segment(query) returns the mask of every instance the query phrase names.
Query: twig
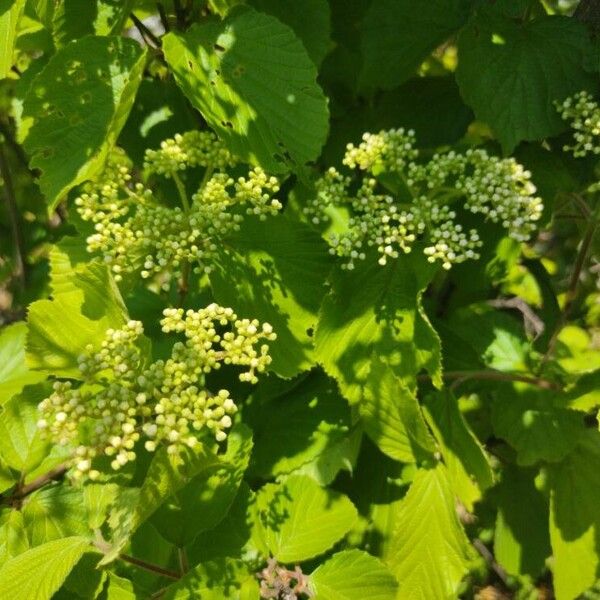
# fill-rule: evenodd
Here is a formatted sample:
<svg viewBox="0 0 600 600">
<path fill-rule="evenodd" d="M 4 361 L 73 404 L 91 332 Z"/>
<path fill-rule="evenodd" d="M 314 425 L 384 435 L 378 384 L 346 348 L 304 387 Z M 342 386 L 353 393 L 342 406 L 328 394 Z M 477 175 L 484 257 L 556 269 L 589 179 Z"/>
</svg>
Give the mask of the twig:
<svg viewBox="0 0 600 600">
<path fill-rule="evenodd" d="M 63 477 L 68 468 L 65 464 L 61 464 L 42 475 L 41 475 L 28 484 L 19 483 L 11 495 L 2 498 L 2 504 L 6 504 L 14 506 L 19 506 L 24 498 L 48 484 Z"/>
<path fill-rule="evenodd" d="M 508 576 L 506 572 L 495 560 L 493 555 L 485 545 L 480 539 L 475 539 L 472 543 L 475 548 L 505 585 L 510 589 L 509 581 Z"/>
<path fill-rule="evenodd" d="M 526 332 L 534 335 L 535 338 L 539 337 L 543 332 L 545 328 L 545 324 L 525 301 L 521 298 L 515 296 L 511 298 L 500 298 L 491 300 L 487 303 L 496 308 L 505 308 L 518 310 L 522 315 Z"/>
<path fill-rule="evenodd" d="M 162 2 L 157 2 L 157 9 L 162 23 L 166 33 L 170 31 L 170 26 L 166 12 Z"/>
<path fill-rule="evenodd" d="M 558 321 L 551 337 L 549 341 L 547 349 L 539 366 L 543 367 L 553 353 L 559 335 L 566 323 L 572 309 L 573 303 L 577 295 L 578 284 L 591 247 L 598 223 L 595 218 L 591 217 L 580 247 L 570 279 L 568 288 L 565 294 L 565 301 L 561 316 Z"/>
<path fill-rule="evenodd" d="M 513 382 L 523 382 L 543 389 L 554 390 L 561 390 L 560 386 L 552 381 L 538 377 L 504 372 L 493 370 L 461 370 L 457 371 L 447 371 L 443 373 L 443 378 L 450 380 L 461 380 L 461 382 L 471 379 Z M 427 374 L 417 375 L 418 381 L 427 381 L 432 378 Z"/>
<path fill-rule="evenodd" d="M 127 554 L 119 554 L 119 558 L 124 561 L 152 573 L 158 574 L 171 579 L 178 580 L 180 579 L 180 575 L 173 571 L 134 557 Z"/>
<path fill-rule="evenodd" d="M 15 248 L 15 262 L 16 266 L 15 273 L 20 282 L 21 289 L 25 288 L 24 244 L 19 221 L 19 214 L 11 175 L 8 163 L 4 152 L 4 148 L 0 145 L 0 174 L 4 183 L 5 198 L 9 215 Z"/>
<path fill-rule="evenodd" d="M 173 5 L 174 3 L 174 8 L 176 17 L 177 27 L 181 30 L 185 29 L 185 25 L 186 15 L 185 9 L 181 5 L 180 0 L 174 0 Z"/>
<path fill-rule="evenodd" d="M 161 46 L 161 42 L 159 38 L 155 36 L 133 12 L 131 12 L 130 17 L 143 39 L 148 43 L 147 38 L 151 40 L 156 49 L 159 49 Z"/>
</svg>

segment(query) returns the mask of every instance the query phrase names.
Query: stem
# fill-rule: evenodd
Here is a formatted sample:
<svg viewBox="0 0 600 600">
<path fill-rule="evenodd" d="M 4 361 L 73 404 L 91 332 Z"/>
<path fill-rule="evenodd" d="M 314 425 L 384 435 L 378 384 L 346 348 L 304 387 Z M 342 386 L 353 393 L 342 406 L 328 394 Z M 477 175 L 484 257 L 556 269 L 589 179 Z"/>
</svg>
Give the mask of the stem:
<svg viewBox="0 0 600 600">
<path fill-rule="evenodd" d="M 187 573 L 189 569 L 189 565 L 186 550 L 182 547 L 178 547 L 177 550 L 181 575 L 182 576 Z"/>
<path fill-rule="evenodd" d="M 172 175 L 184 209 L 186 216 L 190 211 L 190 205 L 186 190 L 184 185 L 181 179 L 175 171 Z"/>
<path fill-rule="evenodd" d="M 179 306 L 182 306 L 189 289 L 190 266 L 188 260 L 184 260 L 182 263 L 182 276 L 179 285 Z M 185 187 L 181 179 L 175 171 L 172 176 L 179 194 L 184 211 L 187 217 L 189 215 L 191 207 Z"/>
<path fill-rule="evenodd" d="M 61 464 L 42 475 L 38 477 L 28 484 L 23 484 L 23 474 L 15 489 L 11 495 L 1 499 L 1 503 L 18 507 L 23 499 L 32 493 L 40 489 L 49 483 L 61 478 L 66 472 L 68 468 L 65 464 Z"/>
<path fill-rule="evenodd" d="M 475 539 L 472 543 L 475 548 L 479 553 L 485 560 L 486 562 L 507 587 L 510 588 L 508 576 L 506 572 L 496 561 L 493 555 L 485 545 L 480 539 Z"/>
<path fill-rule="evenodd" d="M 9 215 L 15 248 L 15 262 L 16 266 L 15 273 L 19 280 L 22 291 L 25 287 L 24 243 L 19 221 L 19 214 L 11 176 L 9 166 L 4 152 L 4 148 L 0 145 L 0 174 L 3 180 L 4 184 L 5 197 Z"/>
<path fill-rule="evenodd" d="M 134 24 L 137 29 L 144 40 L 148 45 L 148 38 L 156 48 L 161 48 L 161 42 L 159 38 L 155 36 L 133 12 L 131 12 L 130 17 Z"/>
<path fill-rule="evenodd" d="M 566 323 L 572 309 L 573 303 L 577 295 L 578 284 L 591 247 L 598 223 L 596 219 L 592 217 L 589 222 L 577 256 L 574 267 L 565 296 L 565 302 L 561 316 L 558 321 L 548 344 L 548 348 L 541 362 L 541 368 L 545 365 L 554 351 L 557 340 L 559 335 Z"/>
<path fill-rule="evenodd" d="M 514 382 L 523 382 L 543 389 L 554 390 L 559 390 L 561 386 L 551 381 L 538 377 L 518 374 L 508 373 L 492 370 L 476 370 L 472 371 L 466 370 L 461 370 L 457 371 L 447 371 L 443 373 L 443 378 L 450 380 L 460 380 L 461 383 L 469 379 Z M 418 375 L 417 380 L 430 380 L 430 375 Z"/>
<path fill-rule="evenodd" d="M 180 580 L 180 575 L 170 570 L 126 554 L 119 554 L 119 558 L 124 561 L 147 571 L 167 577 L 176 580 Z"/>
<path fill-rule="evenodd" d="M 181 5 L 180 0 L 173 0 L 174 7 L 178 29 L 183 30 L 185 27 L 185 22 L 186 18 L 185 9 Z"/>
<path fill-rule="evenodd" d="M 163 5 L 161 1 L 156 3 L 159 15 L 163 26 L 165 30 L 165 32 L 169 32 L 170 31 L 170 27 L 167 15 Z"/>
</svg>

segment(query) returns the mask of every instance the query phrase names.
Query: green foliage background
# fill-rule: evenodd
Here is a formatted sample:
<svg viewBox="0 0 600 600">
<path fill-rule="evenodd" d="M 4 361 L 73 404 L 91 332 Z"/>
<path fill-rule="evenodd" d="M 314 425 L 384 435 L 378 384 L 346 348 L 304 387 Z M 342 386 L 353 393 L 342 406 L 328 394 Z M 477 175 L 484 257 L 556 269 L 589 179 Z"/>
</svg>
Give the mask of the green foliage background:
<svg viewBox="0 0 600 600">
<path fill-rule="evenodd" d="M 537 0 L 35 0 L 0 0 L 0 349 L 0 598 L 130 600 L 137 598 L 259 599 L 260 574 L 270 558 L 295 573 L 298 599 L 355 600 L 474 598 L 596 598 L 600 592 L 600 309 L 597 159 L 574 157 L 563 149 L 571 137 L 554 104 L 582 90 L 598 96 L 600 63 L 598 3 Z M 137 462 L 117 473 L 104 469 L 98 481 L 72 479 L 66 450 L 40 435 L 37 404 L 49 393 L 51 379 L 78 379 L 78 355 L 131 318 L 144 322 L 150 358 L 164 356 L 166 342 L 157 324 L 164 308 L 179 304 L 195 310 L 214 301 L 272 325 L 279 338 L 271 345 L 272 365 L 255 388 L 238 382 L 229 370 L 216 377 L 234 390 L 240 412 L 224 447 L 204 445 L 177 455 L 140 451 Z M 319 173 L 341 161 L 347 143 L 359 143 L 363 132 L 412 127 L 425 158 L 440 150 L 484 147 L 492 154 L 516 157 L 531 173 L 545 207 L 537 238 L 520 245 L 492 225 L 484 229 L 482 258 L 443 270 L 415 250 L 383 267 L 370 257 L 349 272 L 330 253 L 322 231 L 301 215 Z M 189 129 L 212 130 L 239 159 L 280 177 L 283 215 L 248 219 L 219 254 L 212 274 L 192 277 L 186 291 L 154 289 L 138 277 L 118 285 L 102 261 L 84 251 L 88 229 L 73 208 L 79 185 L 98 176 L 110 151 L 120 145 L 140 169 L 145 150 Z"/>
</svg>

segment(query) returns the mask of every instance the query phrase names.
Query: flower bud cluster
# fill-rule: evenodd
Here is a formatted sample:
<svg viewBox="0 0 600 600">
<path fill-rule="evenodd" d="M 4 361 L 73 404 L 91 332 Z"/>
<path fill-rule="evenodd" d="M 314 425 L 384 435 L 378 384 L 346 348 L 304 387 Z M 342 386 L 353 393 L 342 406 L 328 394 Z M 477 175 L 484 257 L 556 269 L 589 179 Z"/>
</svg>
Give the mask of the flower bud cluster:
<svg viewBox="0 0 600 600">
<path fill-rule="evenodd" d="M 345 258 L 344 268 L 353 269 L 357 260 L 363 260 L 369 247 L 378 249 L 380 265 L 411 251 L 418 239 L 427 240 L 424 252 L 429 262 L 439 261 L 445 269 L 469 259 L 477 259 L 482 242 L 476 229 L 465 230 L 459 222 L 459 211 L 452 206 L 459 200 L 463 210 L 482 215 L 485 219 L 502 225 L 513 239 L 523 242 L 530 238 L 542 213 L 543 205 L 531 180 L 531 174 L 512 158 L 498 158 L 481 149 L 469 150 L 463 154 L 451 151 L 443 154 L 436 154 L 427 162 L 417 162 L 418 153 L 414 146 L 414 132 L 400 129 L 365 135 L 360 146 L 349 145 L 343 162 L 347 167 L 359 169 L 358 188 L 353 192 L 353 179 L 331 168 L 317 181 L 315 199 L 304 208 L 304 212 L 314 225 L 327 220 L 326 209 L 333 205 L 350 205 L 352 214 L 345 232 L 330 236 L 331 253 Z M 377 175 L 385 175 L 387 185 L 393 180 L 393 194 L 381 184 Z"/>
<path fill-rule="evenodd" d="M 266 175 L 259 167 L 251 169 L 246 177 L 232 178 L 224 169 L 235 164 L 235 160 L 212 133 L 193 131 L 163 142 L 161 149 L 147 152 L 145 166 L 148 172 L 160 173 L 181 183 L 177 171 L 199 165 L 206 169 L 205 181 L 194 195 L 189 206 L 171 208 L 160 203 L 150 189 L 140 182 L 132 182 L 132 165 L 121 149 L 117 150 L 107 161 L 106 168 L 96 181 L 85 185 L 82 193 L 75 201 L 79 213 L 83 219 L 94 224 L 95 232 L 87 238 L 87 251 L 100 253 L 113 272 L 116 281 L 121 281 L 125 274 L 139 272 L 144 279 L 160 275 L 164 288 L 168 289 L 173 278 L 178 278 L 189 263 L 196 273 L 209 272 L 222 239 L 239 229 L 245 214 L 265 218 L 278 212 L 283 206 L 272 196 L 280 190 L 277 179 Z"/>
<path fill-rule="evenodd" d="M 198 166 L 219 170 L 224 170 L 237 164 L 237 158 L 230 153 L 222 142 L 210 131 L 190 131 L 182 134 L 177 134 L 172 138 L 163 141 L 159 149 L 147 149 L 144 158 L 144 170 L 148 172 L 162 175 L 168 178 L 172 177 L 174 173 Z"/>
<path fill-rule="evenodd" d="M 229 392 L 223 388 L 213 395 L 205 386 L 205 376 L 223 364 L 244 367 L 238 378 L 242 381 L 257 383 L 257 374 L 264 372 L 271 361 L 267 342 L 277 337 L 268 323 L 260 324 L 257 320 L 239 319 L 232 309 L 212 304 L 201 310 L 166 309 L 161 323 L 163 332 L 183 333 L 185 341 L 176 342 L 168 359 L 146 364 L 141 349 L 143 329 L 139 321 L 130 321 L 120 329 L 108 330 L 99 350 L 89 346 L 77 362 L 83 384 L 76 388 L 71 381 L 56 381 L 51 395 L 39 404 L 40 418 L 37 425 L 51 441 L 72 449 L 76 476 L 98 477 L 99 472 L 91 467 L 94 459 L 101 456 L 110 457 L 112 469 L 117 470 L 136 458 L 139 442 L 143 439 L 145 450 L 153 452 L 159 444 L 165 444 L 169 453 L 177 453 L 182 446 L 193 448 L 207 435 L 220 442 L 225 440 L 237 407 Z"/>
<path fill-rule="evenodd" d="M 561 103 L 556 104 L 559 113 L 563 120 L 568 121 L 570 126 L 574 131 L 573 135 L 574 145 L 565 145 L 563 149 L 570 152 L 576 157 L 583 157 L 589 154 L 600 155 L 600 106 L 587 91 L 581 91 L 573 96 L 566 99 Z"/>
</svg>

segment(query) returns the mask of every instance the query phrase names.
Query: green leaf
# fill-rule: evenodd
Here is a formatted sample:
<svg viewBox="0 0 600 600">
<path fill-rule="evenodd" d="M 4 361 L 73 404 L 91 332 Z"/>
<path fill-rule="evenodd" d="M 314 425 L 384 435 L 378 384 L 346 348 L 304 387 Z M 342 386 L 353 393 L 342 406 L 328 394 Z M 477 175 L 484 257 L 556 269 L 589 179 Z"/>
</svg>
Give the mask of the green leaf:
<svg viewBox="0 0 600 600">
<path fill-rule="evenodd" d="M 355 523 L 358 515 L 356 509 L 346 496 L 320 487 L 313 479 L 305 476 L 291 476 L 282 483 L 265 485 L 258 493 L 256 500 L 265 543 L 271 553 L 279 562 L 286 563 L 299 562 L 321 554 L 328 550 L 350 530 Z"/>
<path fill-rule="evenodd" d="M 251 431 L 243 425 L 238 425 L 229 433 L 227 453 L 219 457 L 201 445 L 194 449 L 182 448 L 179 453 L 170 455 L 163 446 L 158 450 L 151 463 L 138 495 L 134 495 L 121 504 L 121 517 L 116 519 L 113 549 L 107 556 L 106 561 L 114 560 L 116 552 L 139 525 L 151 517 L 155 526 L 165 538 L 181 546 L 190 542 L 199 532 L 212 528 L 224 518 L 235 497 L 248 463 L 252 448 Z"/>
<path fill-rule="evenodd" d="M 596 79 L 584 70 L 584 58 L 589 49 L 589 37 L 584 25 L 571 17 L 548 16 L 525 23 L 484 15 L 470 23 L 462 32 L 459 39 L 459 58 L 456 76 L 464 99 L 474 110 L 477 118 L 489 124 L 506 152 L 511 152 L 521 140 L 536 140 L 555 135 L 566 128 L 553 104 L 580 90 L 594 88 Z"/>
<path fill-rule="evenodd" d="M 331 484 L 342 470 L 349 472 L 352 476 L 354 468 L 360 449 L 363 436 L 361 427 L 356 423 L 349 431 L 347 435 L 331 444 L 317 457 L 295 470 L 294 474 L 300 474 L 309 476 L 323 486 Z"/>
<path fill-rule="evenodd" d="M 55 45 L 60 48 L 70 41 L 92 34 L 106 36 L 120 33 L 136 0 L 90 0 L 83 2 L 76 0 L 61 0 L 55 7 L 51 26 Z"/>
<path fill-rule="evenodd" d="M 75 536 L 52 541 L 27 551 L 6 562 L 0 569 L 0 598 L 27 598 L 27 600 L 49 600 L 62 584 L 69 573 L 89 547 L 89 542 L 84 538 Z"/>
<path fill-rule="evenodd" d="M 3 328 L 0 332 L 0 407 L 16 394 L 20 393 L 25 386 L 43 381 L 46 377 L 45 373 L 34 372 L 29 369 L 25 361 L 25 343 L 27 332 L 27 324 L 20 322 Z"/>
<path fill-rule="evenodd" d="M 431 456 L 435 449 L 434 443 L 428 431 L 415 394 L 403 384 L 401 380 L 395 376 L 391 368 L 384 364 L 374 355 L 372 361 L 371 369 L 359 410 L 367 434 L 374 441 L 382 452 L 396 460 L 408 463 L 415 462 Z"/>
<path fill-rule="evenodd" d="M 261 553 L 262 545 L 255 542 L 260 539 L 260 535 L 257 531 L 257 514 L 255 504 L 255 494 L 243 481 L 236 497 L 224 519 L 213 529 L 200 533 L 187 549 L 189 559 L 192 564 L 209 561 L 218 558 L 226 557 L 243 559 L 247 562 L 256 561 Z"/>
<path fill-rule="evenodd" d="M 223 248 L 210 276 L 211 286 L 216 299 L 219 303 L 234 308 L 240 317 L 251 316 L 272 324 L 278 340 L 269 343 L 273 362 L 270 368 L 282 377 L 292 377 L 314 365 L 312 332 L 324 291 L 324 285 L 332 263 L 326 245 L 317 233 L 304 224 L 281 216 L 261 220 L 248 218 L 242 225 L 240 232 L 228 241 L 232 249 Z"/>
<path fill-rule="evenodd" d="M 371 369 L 371 359 L 373 352 L 411 387 L 415 384 L 415 375 L 424 368 L 428 371 L 437 387 L 441 386 L 440 341 L 421 305 L 421 297 L 436 269 L 424 261 L 416 249 L 382 268 L 371 254 L 352 271 L 334 270 L 331 282 L 331 291 L 324 299 L 315 336 L 317 360 L 322 364 L 328 374 L 337 380 L 345 397 L 352 403 L 360 400 Z"/>
<path fill-rule="evenodd" d="M 60 249 L 56 248 L 51 251 L 53 300 L 37 300 L 30 305 L 28 318 L 27 361 L 31 368 L 48 370 L 58 376 L 80 378 L 77 360 L 89 343 L 98 348 L 108 328 L 120 328 L 126 321 L 126 310 L 119 292 L 106 266 L 96 262 L 74 265 Z"/>
<path fill-rule="evenodd" d="M 586 429 L 583 413 L 555 406 L 553 402 L 557 394 L 529 386 L 515 385 L 513 386 L 502 386 L 492 404 L 492 422 L 495 434 L 509 442 L 517 451 L 517 462 L 521 465 L 532 465 L 539 461 L 557 462 L 564 458 L 576 445 Z"/>
<path fill-rule="evenodd" d="M 46 197 L 50 213 L 72 187 L 99 173 L 108 152 L 114 145 L 132 106 L 142 75 L 146 54 L 135 41 L 121 37 L 88 36 L 72 42 L 56 53 L 33 81 L 25 100 L 22 118 L 31 125 L 23 145 L 31 157 L 31 167 L 41 169 L 40 188 Z"/>
<path fill-rule="evenodd" d="M 27 388 L 24 392 L 14 397 L 4 405 L 0 417 L 0 456 L 10 467 L 24 473 L 29 472 L 41 462 L 49 450 L 49 443 L 43 440 L 37 425 L 39 417 L 37 405 L 47 395 L 48 387 L 41 384 Z"/>
<path fill-rule="evenodd" d="M 528 353 L 531 345 L 525 336 L 521 322 L 512 316 L 482 303 L 476 303 L 461 308 L 442 321 L 433 323 L 439 329 L 444 350 L 445 366 L 447 370 L 476 370 L 486 367 L 501 371 L 516 372 L 526 370 Z"/>
<path fill-rule="evenodd" d="M 23 522 L 23 516 L 21 512 L 13 509 L 5 512 L 0 521 L 0 564 L 4 564 L 10 559 L 28 550 L 29 545 Z"/>
<path fill-rule="evenodd" d="M 25 0 L 0 0 L 0 80 L 4 79 L 8 74 L 13 64 L 13 56 L 19 21 L 25 5 Z"/>
<path fill-rule="evenodd" d="M 477 439 L 460 412 L 456 398 L 451 392 L 428 395 L 425 408 L 428 423 L 439 443 L 444 462 L 448 470 L 449 478 L 456 493 L 469 512 L 473 512 L 473 505 L 482 498 L 483 493 L 494 484 L 493 473 L 484 449 Z"/>
<path fill-rule="evenodd" d="M 572 600 L 577 598 L 600 578 L 600 505 L 598 501 L 600 494 L 600 434 L 590 431 L 583 437 L 580 445 L 562 462 L 551 469 L 550 519 L 550 535 L 554 559 L 553 565 L 554 585 L 557 600 Z"/>
<path fill-rule="evenodd" d="M 103 525 L 107 518 L 108 512 L 111 506 L 114 502 L 119 492 L 119 486 L 109 483 L 88 483 L 83 489 L 83 496 L 82 501 L 85 507 L 87 523 L 91 530 L 98 529 Z"/>
<path fill-rule="evenodd" d="M 85 536 L 92 533 L 87 525 L 87 513 L 80 490 L 60 485 L 56 485 L 41 489 L 27 497 L 22 510 L 23 514 L 23 519 L 31 546 L 34 547 L 50 541 L 70 536 Z"/>
<path fill-rule="evenodd" d="M 249 4 L 257 10 L 273 16 L 286 25 L 290 27 L 303 43 L 310 57 L 317 67 L 319 66 L 330 48 L 331 43 L 330 36 L 330 9 L 327 0 L 296 0 L 291 3 L 284 3 L 278 0 L 250 0 Z"/>
<path fill-rule="evenodd" d="M 362 551 L 354 549 L 337 553 L 317 568 L 310 576 L 311 586 L 316 594 L 314 600 L 362 600 L 367 598 L 371 600 L 395 600 L 398 586 L 397 581 L 384 564 L 374 557 Z"/>
<path fill-rule="evenodd" d="M 261 406 L 253 428 L 255 433 L 255 448 L 252 467 L 252 472 L 265 478 L 291 472 L 317 458 L 338 442 L 346 437 L 351 425 L 350 412 L 346 402 L 339 394 L 336 383 L 322 374 L 311 376 L 291 391 Z M 268 414 L 269 418 L 264 420 L 264 414 Z M 293 428 L 289 427 L 289 423 L 294 423 Z"/>
<path fill-rule="evenodd" d="M 445 467 L 440 464 L 435 469 L 418 471 L 409 490 L 398 511 L 389 554 L 388 563 L 399 583 L 398 597 L 407 600 L 429 598 L 457 598 L 459 584 L 469 570 L 471 550 L 468 540 L 456 515 L 454 494 Z"/>
<path fill-rule="evenodd" d="M 117 576 L 114 573 L 108 572 L 108 584 L 106 596 L 106 600 L 137 600 L 137 599 L 132 582 L 128 579 Z"/>
<path fill-rule="evenodd" d="M 252 449 L 252 439 L 250 430 L 244 426 L 238 426 L 229 433 L 227 454 L 215 464 L 197 472 L 191 480 L 159 506 L 152 519 L 152 523 L 165 539 L 181 547 L 190 542 L 201 532 L 212 528 L 224 518 L 235 498 L 248 463 Z M 144 496 L 140 499 L 143 503 Z"/>
<path fill-rule="evenodd" d="M 529 575 L 535 578 L 544 570 L 546 559 L 551 553 L 548 525 L 549 511 L 548 500 L 536 487 L 534 483 L 536 471 L 532 469 L 523 469 L 509 465 L 505 465 L 500 483 L 494 490 L 498 508 L 495 530 L 494 545 L 494 556 L 498 563 L 511 575 Z"/>
<path fill-rule="evenodd" d="M 223 21 L 212 20 L 192 27 L 184 34 L 170 33 L 164 37 L 163 50 L 177 82 L 185 94 L 234 153 L 246 160 L 257 163 L 269 172 L 282 172 L 302 165 L 317 158 L 327 135 L 328 123 L 327 101 L 316 81 L 317 72 L 305 49 L 292 30 L 274 18 L 245 7 L 235 10 Z"/>
<path fill-rule="evenodd" d="M 255 574 L 250 572 L 248 568 L 243 562 L 228 558 L 224 558 L 198 565 L 177 583 L 169 587 L 164 596 L 164 600 L 193 600 L 197 599 L 208 600 L 252 600 L 259 597 L 258 583 Z"/>
<path fill-rule="evenodd" d="M 468 2 L 461 0 L 429 0 L 416 9 L 412 0 L 374 0 L 366 14 L 362 26 L 361 45 L 363 60 L 360 82 L 364 89 L 378 88 L 391 89 L 409 78 L 430 53 L 463 25 L 468 15 Z"/>
</svg>

